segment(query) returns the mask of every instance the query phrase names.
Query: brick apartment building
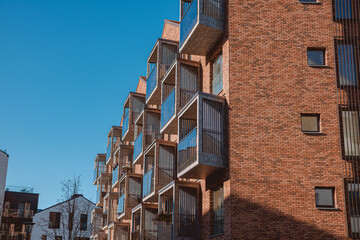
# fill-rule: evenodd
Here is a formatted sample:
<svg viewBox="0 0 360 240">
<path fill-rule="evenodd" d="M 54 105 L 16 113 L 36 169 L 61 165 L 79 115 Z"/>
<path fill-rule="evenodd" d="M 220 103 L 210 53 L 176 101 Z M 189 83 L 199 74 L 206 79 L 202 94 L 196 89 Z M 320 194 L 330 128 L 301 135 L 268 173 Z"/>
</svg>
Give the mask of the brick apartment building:
<svg viewBox="0 0 360 240">
<path fill-rule="evenodd" d="M 146 77 L 140 77 L 136 92 L 131 92 L 125 102 L 120 126 L 113 126 L 109 131 L 107 154 L 98 154 L 95 160 L 94 184 L 98 186 L 97 206 L 101 207 L 93 211 L 94 239 L 360 239 L 360 221 L 360 176 L 359 91 L 358 84 L 360 51 L 359 46 L 360 0 L 180 0 L 180 22 L 165 20 L 163 33 L 150 52 Z"/>
</svg>

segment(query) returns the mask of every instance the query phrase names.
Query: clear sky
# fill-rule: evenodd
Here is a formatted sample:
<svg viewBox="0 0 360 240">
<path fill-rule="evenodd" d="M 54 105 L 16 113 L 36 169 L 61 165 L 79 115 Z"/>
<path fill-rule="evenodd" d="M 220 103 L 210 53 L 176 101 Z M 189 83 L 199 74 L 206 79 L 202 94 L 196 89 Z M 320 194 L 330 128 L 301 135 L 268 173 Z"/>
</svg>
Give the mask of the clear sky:
<svg viewBox="0 0 360 240">
<path fill-rule="evenodd" d="M 111 126 L 120 124 L 123 104 L 129 91 L 135 91 L 138 77 L 146 74 L 146 60 L 155 42 L 161 35 L 164 19 L 179 20 L 179 0 L 140 0 L 134 1 L 112 0 L 0 0 L 0 149 L 6 149 L 10 156 L 7 179 L 7 184 L 32 187 L 40 194 L 39 205 L 40 210 L 58 202 L 61 194 L 60 182 L 81 173 L 83 194 L 91 200 L 95 201 L 95 188 L 92 184 L 95 154 L 106 151 L 107 134 Z"/>
</svg>

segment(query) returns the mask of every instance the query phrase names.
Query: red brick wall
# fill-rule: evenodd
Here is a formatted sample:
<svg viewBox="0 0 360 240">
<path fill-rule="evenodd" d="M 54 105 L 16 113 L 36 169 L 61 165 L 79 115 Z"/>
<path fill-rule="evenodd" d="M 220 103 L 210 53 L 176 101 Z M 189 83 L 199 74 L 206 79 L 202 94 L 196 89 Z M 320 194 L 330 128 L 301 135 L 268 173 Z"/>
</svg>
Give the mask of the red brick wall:
<svg viewBox="0 0 360 240">
<path fill-rule="evenodd" d="M 331 0 L 322 0 L 320 4 L 302 4 L 297 0 L 229 0 L 229 86 L 229 147 L 230 155 L 229 160 L 231 185 L 231 239 L 317 239 L 346 238 L 347 234 L 346 225 L 342 171 L 342 160 L 340 156 L 336 90 L 333 39 L 333 30 Z M 335 199 L 338 210 L 332 211 L 320 210 L 315 207 L 315 186 L 330 186 L 336 188 Z M 300 113 L 320 113 L 322 135 L 306 135 L 301 132 Z M 307 65 L 307 47 L 326 47 L 327 68 L 312 68 Z"/>
</svg>

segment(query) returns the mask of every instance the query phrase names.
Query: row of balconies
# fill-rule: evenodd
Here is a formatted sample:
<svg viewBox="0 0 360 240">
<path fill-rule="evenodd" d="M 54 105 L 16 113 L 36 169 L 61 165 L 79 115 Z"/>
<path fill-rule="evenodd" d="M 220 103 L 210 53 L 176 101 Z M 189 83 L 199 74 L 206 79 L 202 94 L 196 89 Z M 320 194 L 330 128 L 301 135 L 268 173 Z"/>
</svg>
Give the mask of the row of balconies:
<svg viewBox="0 0 360 240">
<path fill-rule="evenodd" d="M 94 183 L 97 187 L 97 206 L 101 207 L 99 227 L 94 232 L 93 237 L 98 232 L 110 236 L 106 229 L 115 228 L 110 238 L 115 239 L 199 239 L 200 195 L 200 186 L 196 179 L 205 179 L 214 172 L 225 168 L 225 98 L 201 92 L 201 63 L 179 58 L 180 54 L 206 55 L 220 39 L 224 32 L 224 0 L 181 0 L 180 43 L 162 38 L 157 41 L 148 59 L 146 90 L 146 94 L 131 92 L 125 102 L 123 112 L 122 127 L 113 127 L 108 136 L 107 153 L 98 155 L 95 161 Z"/>
</svg>

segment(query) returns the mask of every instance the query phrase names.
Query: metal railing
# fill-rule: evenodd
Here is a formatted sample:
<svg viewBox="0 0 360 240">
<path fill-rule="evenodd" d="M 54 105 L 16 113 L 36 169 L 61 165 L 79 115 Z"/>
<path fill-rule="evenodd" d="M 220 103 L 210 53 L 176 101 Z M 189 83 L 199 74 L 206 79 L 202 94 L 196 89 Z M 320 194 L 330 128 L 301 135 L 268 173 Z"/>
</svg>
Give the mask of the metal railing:
<svg viewBox="0 0 360 240">
<path fill-rule="evenodd" d="M 32 218 L 34 213 L 34 211 L 33 210 L 17 209 L 10 209 L 4 208 L 3 218 L 4 217 L 21 218 Z"/>
<path fill-rule="evenodd" d="M 143 198 L 147 196 L 154 191 L 154 172 L 154 168 L 151 168 L 145 175 L 144 173 L 143 180 Z"/>
<path fill-rule="evenodd" d="M 188 8 L 185 14 L 184 14 L 180 24 L 180 46 L 182 46 L 184 42 L 194 27 L 197 22 L 198 10 L 198 0 L 193 0 L 191 4 Z"/>
<path fill-rule="evenodd" d="M 175 112 L 175 88 L 173 88 L 173 89 L 167 97 L 166 99 L 161 106 L 161 128 L 163 128 L 170 119 L 174 116 Z"/>
<path fill-rule="evenodd" d="M 179 236 L 186 237 L 197 237 L 198 233 L 197 224 L 197 219 L 196 215 L 184 214 L 179 214 Z"/>
<path fill-rule="evenodd" d="M 215 19 L 219 21 L 221 20 L 222 3 L 220 2 L 224 0 L 203 0 L 203 14 L 207 16 Z"/>
<path fill-rule="evenodd" d="M 178 164 L 178 172 L 180 172 L 190 165 L 191 164 L 196 161 L 197 155 L 197 128 L 194 128 L 188 135 L 184 137 L 178 145 L 178 151 L 179 155 Z"/>
<path fill-rule="evenodd" d="M 141 132 L 136 139 L 134 143 L 134 156 L 133 160 L 134 160 L 141 154 L 142 150 L 143 137 L 143 133 Z"/>
<path fill-rule="evenodd" d="M 157 64 L 152 70 L 147 79 L 146 84 L 146 98 L 147 100 L 155 88 L 157 83 Z"/>
</svg>

